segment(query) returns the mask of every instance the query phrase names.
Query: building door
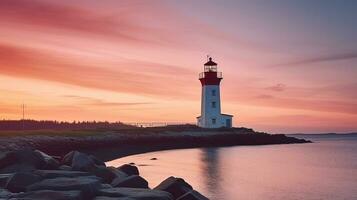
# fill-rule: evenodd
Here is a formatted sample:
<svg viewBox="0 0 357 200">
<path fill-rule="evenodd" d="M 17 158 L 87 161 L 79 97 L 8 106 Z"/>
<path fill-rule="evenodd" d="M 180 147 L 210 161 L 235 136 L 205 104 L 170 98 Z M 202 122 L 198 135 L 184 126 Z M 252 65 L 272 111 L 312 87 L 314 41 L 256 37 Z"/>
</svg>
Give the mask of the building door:
<svg viewBox="0 0 357 200">
<path fill-rule="evenodd" d="M 232 119 L 226 119 L 226 126 L 227 128 L 231 128 L 232 127 L 231 120 Z"/>
</svg>

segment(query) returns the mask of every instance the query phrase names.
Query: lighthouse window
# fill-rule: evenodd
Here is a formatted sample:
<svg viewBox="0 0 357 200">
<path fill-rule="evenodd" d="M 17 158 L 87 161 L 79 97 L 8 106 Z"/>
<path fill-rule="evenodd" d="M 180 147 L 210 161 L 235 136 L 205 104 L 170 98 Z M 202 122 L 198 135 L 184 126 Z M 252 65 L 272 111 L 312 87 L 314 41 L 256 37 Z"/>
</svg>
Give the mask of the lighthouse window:
<svg viewBox="0 0 357 200">
<path fill-rule="evenodd" d="M 212 108 L 216 108 L 216 102 L 212 102 Z"/>
<path fill-rule="evenodd" d="M 216 124 L 216 118 L 212 118 L 212 124 Z"/>
<path fill-rule="evenodd" d="M 212 96 L 216 96 L 216 90 L 212 90 Z"/>
</svg>

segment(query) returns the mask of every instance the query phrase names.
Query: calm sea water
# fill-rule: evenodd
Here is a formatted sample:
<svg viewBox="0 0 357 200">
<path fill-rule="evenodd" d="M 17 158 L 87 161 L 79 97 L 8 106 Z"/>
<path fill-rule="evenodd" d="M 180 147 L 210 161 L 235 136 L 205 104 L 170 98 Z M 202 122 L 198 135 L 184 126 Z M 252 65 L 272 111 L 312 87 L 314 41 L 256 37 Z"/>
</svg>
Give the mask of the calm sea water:
<svg viewBox="0 0 357 200">
<path fill-rule="evenodd" d="M 211 199 L 216 200 L 260 200 L 264 199 L 279 200 L 296 200 L 300 199 L 309 200 L 357 200 L 357 136 L 317 136 L 309 137 L 303 136 L 315 142 L 311 144 L 271 145 L 261 146 L 243 146 L 219 148 L 173 150 L 148 153 L 126 157 L 108 162 L 107 165 L 116 166 L 132 162 L 138 165 L 142 176 L 148 180 L 152 188 L 167 177 L 172 176 L 182 177 L 196 189 Z M 151 158 L 158 158 L 152 161 Z"/>
</svg>

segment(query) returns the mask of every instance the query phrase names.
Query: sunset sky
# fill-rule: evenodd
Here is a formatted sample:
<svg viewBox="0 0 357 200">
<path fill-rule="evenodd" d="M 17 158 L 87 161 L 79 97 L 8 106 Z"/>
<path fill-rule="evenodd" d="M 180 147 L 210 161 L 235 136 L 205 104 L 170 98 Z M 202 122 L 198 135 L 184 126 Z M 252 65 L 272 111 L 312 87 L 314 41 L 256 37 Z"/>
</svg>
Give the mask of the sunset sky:
<svg viewBox="0 0 357 200">
<path fill-rule="evenodd" d="M 257 130 L 278 133 L 309 132 L 348 132 L 357 130 L 357 1 L 317 0 L 205 1 L 168 1 L 64 0 L 58 1 L 0 0 L 0 119 L 21 119 L 21 103 L 26 103 L 26 118 L 61 120 L 101 120 L 131 122 L 194 122 L 200 113 L 201 86 L 197 74 L 202 71 L 207 54 L 213 57 L 224 77 L 221 87 L 222 111 L 234 115 L 234 125 L 253 128 Z"/>
</svg>

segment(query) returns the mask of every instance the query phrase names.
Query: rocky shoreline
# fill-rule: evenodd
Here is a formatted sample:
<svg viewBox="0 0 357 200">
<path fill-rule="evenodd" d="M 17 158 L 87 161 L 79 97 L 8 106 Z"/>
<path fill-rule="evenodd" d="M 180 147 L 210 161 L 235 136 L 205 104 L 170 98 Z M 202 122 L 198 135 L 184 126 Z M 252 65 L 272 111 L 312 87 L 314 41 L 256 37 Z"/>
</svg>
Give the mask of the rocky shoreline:
<svg viewBox="0 0 357 200">
<path fill-rule="evenodd" d="M 92 154 L 105 161 L 109 161 L 115 159 L 125 156 L 153 151 L 173 149 L 186 148 L 213 147 L 243 145 L 256 145 L 279 144 L 302 143 L 311 142 L 303 139 L 299 139 L 281 134 L 270 134 L 259 132 L 255 132 L 254 130 L 245 128 L 221 129 L 210 130 L 190 127 L 186 128 L 170 127 L 172 128 L 149 128 L 128 130 L 108 131 L 99 131 L 95 134 L 78 136 L 64 135 L 33 135 L 4 137 L 0 137 L 0 151 L 9 151 L 25 149 L 37 149 L 52 155 L 62 156 L 71 151 L 76 150 Z"/>
<path fill-rule="evenodd" d="M 174 200 L 203 200 L 207 199 L 181 178 L 169 177 L 157 186 L 150 189 L 146 180 L 140 176 L 138 168 L 132 164 L 126 164 L 117 168 L 106 166 L 104 162 L 133 154 L 169 149 L 224 146 L 243 145 L 256 145 L 302 143 L 311 142 L 283 135 L 273 135 L 265 133 L 256 132 L 251 129 L 241 128 L 208 130 L 189 127 L 188 128 L 166 127 L 162 128 L 136 129 L 115 131 L 99 131 L 95 134 L 85 135 L 35 135 L 0 137 L 0 199 L 23 200 L 31 200 L 35 199 L 46 200 Z"/>
<path fill-rule="evenodd" d="M 140 176 L 138 168 L 134 165 L 126 164 L 117 168 L 111 167 L 107 167 L 104 162 L 93 156 L 82 153 L 77 151 L 73 151 L 61 157 L 56 157 L 50 156 L 38 150 L 19 150 L 5 152 L 0 154 L 0 199 L 13 200 L 208 200 L 203 195 L 196 191 L 186 182 L 182 178 L 169 177 L 154 188 L 150 189 L 146 180 Z"/>
</svg>

